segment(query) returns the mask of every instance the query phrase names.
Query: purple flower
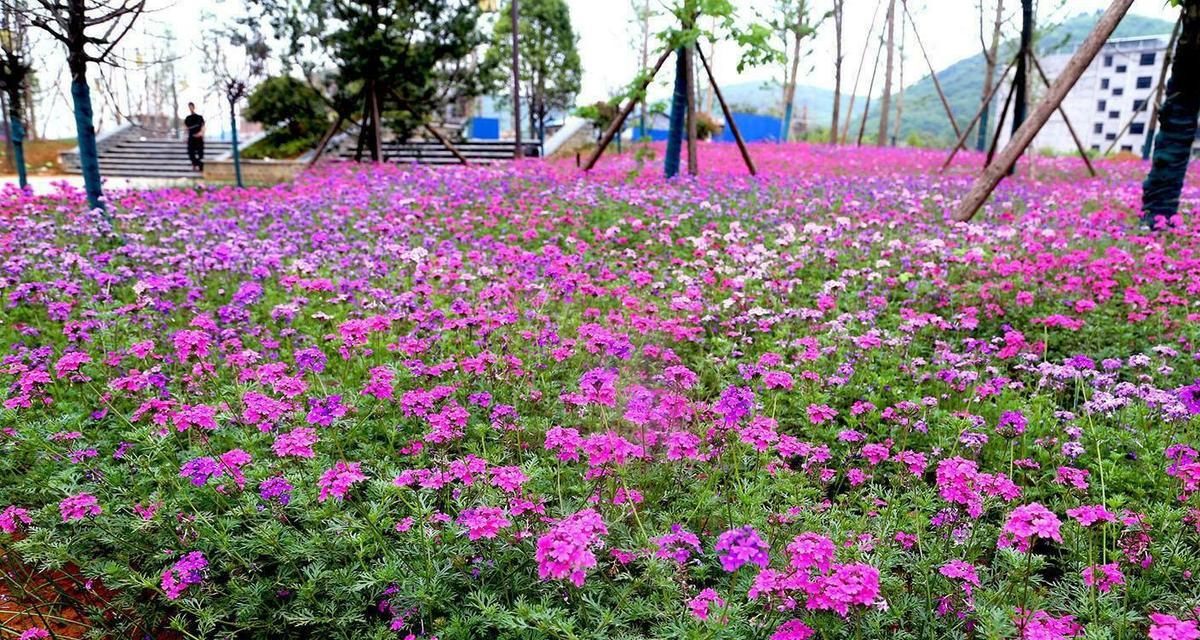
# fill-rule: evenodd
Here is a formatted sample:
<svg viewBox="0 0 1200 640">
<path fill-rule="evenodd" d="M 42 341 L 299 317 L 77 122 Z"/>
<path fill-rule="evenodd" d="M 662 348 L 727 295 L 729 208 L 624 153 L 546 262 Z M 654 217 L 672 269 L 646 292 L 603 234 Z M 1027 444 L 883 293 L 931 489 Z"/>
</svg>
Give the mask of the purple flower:
<svg viewBox="0 0 1200 640">
<path fill-rule="evenodd" d="M 728 530 L 720 535 L 715 546 L 716 552 L 724 570 L 728 572 L 734 572 L 746 564 L 754 564 L 765 569 L 770 563 L 769 552 L 770 548 L 753 527 L 748 525 L 737 529 Z"/>
</svg>

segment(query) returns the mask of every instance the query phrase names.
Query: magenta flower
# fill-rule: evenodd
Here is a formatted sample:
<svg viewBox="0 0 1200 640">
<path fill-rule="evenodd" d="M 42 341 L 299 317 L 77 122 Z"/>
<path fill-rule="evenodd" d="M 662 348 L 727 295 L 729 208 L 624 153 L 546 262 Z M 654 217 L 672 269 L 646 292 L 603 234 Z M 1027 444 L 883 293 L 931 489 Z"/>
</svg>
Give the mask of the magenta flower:
<svg viewBox="0 0 1200 640">
<path fill-rule="evenodd" d="M 747 525 L 737 529 L 731 529 L 721 534 L 716 542 L 715 549 L 724 570 L 728 572 L 734 572 L 746 564 L 754 564 L 765 569 L 769 564 L 769 547 L 753 527 Z"/>
<path fill-rule="evenodd" d="M 26 525 L 33 523 L 26 509 L 13 505 L 7 507 L 2 511 L 0 511 L 0 531 L 10 534 L 15 533 L 22 523 Z"/>
<path fill-rule="evenodd" d="M 501 529 L 509 527 L 511 523 L 505 518 L 503 509 L 495 507 L 480 507 L 472 509 L 467 509 L 461 512 L 457 520 L 458 524 L 467 528 L 468 538 L 473 541 L 482 538 L 495 538 Z"/>
<path fill-rule="evenodd" d="M 1021 551 L 1028 551 L 1032 544 L 1034 538 L 1048 539 L 1062 542 L 1060 531 L 1061 522 L 1056 515 L 1038 503 L 1030 503 L 1016 508 L 1011 512 L 999 538 L 998 547 L 1013 547 Z"/>
<path fill-rule="evenodd" d="M 1200 640 L 1200 629 L 1195 621 L 1185 621 L 1170 615 L 1152 612 L 1149 616 L 1151 623 L 1148 633 L 1149 640 Z"/>
<path fill-rule="evenodd" d="M 779 625 L 770 637 L 770 640 L 809 640 L 816 632 L 798 619 L 792 619 Z"/>
<path fill-rule="evenodd" d="M 1106 592 L 1111 591 L 1112 587 L 1124 584 L 1124 576 L 1117 562 L 1086 567 L 1082 572 L 1084 581 L 1087 586 L 1096 588 L 1099 592 Z"/>
<path fill-rule="evenodd" d="M 813 610 L 833 610 L 845 618 L 849 613 L 850 607 L 857 605 L 870 606 L 874 604 L 879 596 L 879 571 L 873 567 L 865 564 L 840 564 L 832 566 L 832 572 L 827 576 L 820 577 L 806 586 L 809 596 L 806 607 Z"/>
<path fill-rule="evenodd" d="M 63 522 L 83 519 L 89 516 L 97 516 L 103 511 L 98 504 L 97 498 L 87 493 L 80 493 L 64 499 L 58 504 Z"/>
<path fill-rule="evenodd" d="M 348 463 L 339 461 L 336 465 L 323 473 L 318 482 L 320 488 L 318 502 L 323 502 L 331 496 L 337 501 L 341 501 L 353 485 L 366 479 L 366 475 L 360 471 L 360 463 L 356 462 Z"/>
<path fill-rule="evenodd" d="M 1116 516 L 1110 512 L 1102 505 L 1084 505 L 1066 511 L 1068 516 L 1078 521 L 1081 526 L 1088 527 L 1098 522 L 1112 522 L 1116 521 Z"/>
<path fill-rule="evenodd" d="M 827 573 L 831 568 L 836 552 L 836 546 L 829 538 L 812 532 L 808 532 L 797 535 L 788 545 L 787 549 L 791 566 L 798 571 L 804 571 L 814 568 L 821 573 Z"/>
<path fill-rule="evenodd" d="M 189 586 L 202 582 L 204 578 L 204 573 L 209 565 L 203 553 L 199 552 L 190 552 L 182 557 L 170 568 L 163 572 L 161 579 L 161 587 L 169 600 L 177 600 Z"/>
<path fill-rule="evenodd" d="M 583 585 L 586 574 L 586 570 L 596 565 L 596 559 L 591 549 L 601 541 L 601 536 L 607 534 L 607 529 L 599 513 L 592 509 L 585 509 L 562 519 L 537 540 L 535 558 L 538 563 L 538 571 L 540 579 L 567 579 L 578 587 Z"/>
<path fill-rule="evenodd" d="M 706 588 L 688 601 L 687 605 L 693 617 L 702 621 L 707 621 L 709 616 L 711 604 L 715 603 L 719 607 L 723 607 L 725 602 L 716 591 L 710 588 Z"/>
<path fill-rule="evenodd" d="M 316 456 L 313 447 L 320 439 L 315 429 L 308 427 L 300 427 L 276 437 L 272 445 L 272 451 L 279 457 L 293 457 L 312 458 Z"/>
</svg>

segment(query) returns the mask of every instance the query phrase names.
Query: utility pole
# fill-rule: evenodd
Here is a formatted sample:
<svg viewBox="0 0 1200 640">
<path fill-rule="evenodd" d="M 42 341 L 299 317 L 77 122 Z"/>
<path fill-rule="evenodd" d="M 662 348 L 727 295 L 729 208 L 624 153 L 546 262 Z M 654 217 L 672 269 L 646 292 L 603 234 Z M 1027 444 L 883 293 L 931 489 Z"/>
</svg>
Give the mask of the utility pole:
<svg viewBox="0 0 1200 640">
<path fill-rule="evenodd" d="M 520 159 L 523 155 L 521 135 L 521 115 L 520 104 L 518 34 L 519 27 L 518 18 L 519 11 L 518 0 L 511 0 L 510 12 L 512 27 L 511 33 L 512 55 L 512 89 L 514 132 L 514 158 Z"/>
</svg>

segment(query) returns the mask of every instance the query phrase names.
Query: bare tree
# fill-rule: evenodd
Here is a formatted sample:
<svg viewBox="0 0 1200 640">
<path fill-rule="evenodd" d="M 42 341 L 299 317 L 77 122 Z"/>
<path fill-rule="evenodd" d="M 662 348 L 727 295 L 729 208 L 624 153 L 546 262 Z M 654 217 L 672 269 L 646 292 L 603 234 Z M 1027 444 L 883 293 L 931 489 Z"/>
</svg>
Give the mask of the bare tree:
<svg viewBox="0 0 1200 640">
<path fill-rule="evenodd" d="M 28 5 L 22 0 L 0 0 L 0 8 L 23 12 L 31 25 L 46 32 L 64 46 L 67 56 L 67 66 L 71 79 L 71 92 L 79 151 L 79 155 L 89 206 L 100 211 L 111 227 L 111 220 L 102 197 L 102 189 L 93 111 L 87 76 L 88 64 L 103 64 L 109 61 L 115 47 L 129 32 L 146 7 L 146 0 L 36 0 Z"/>
<path fill-rule="evenodd" d="M 979 32 L 980 42 L 986 64 L 983 84 L 981 92 L 981 108 L 983 109 L 976 141 L 976 151 L 983 151 L 985 147 L 987 138 L 989 111 L 986 106 L 992 92 L 991 90 L 997 68 L 1003 13 L 1004 0 L 996 0 L 995 11 L 990 43 L 985 43 L 983 27 L 984 5 L 981 0 L 979 4 Z"/>
<path fill-rule="evenodd" d="M 19 185 L 23 190 L 28 184 L 24 158 L 23 143 L 25 132 L 22 114 L 28 90 L 31 71 L 26 21 L 23 13 L 5 6 L 0 17 L 0 86 L 7 103 L 8 119 L 6 126 L 13 167 L 18 176 Z"/>
<path fill-rule="evenodd" d="M 835 27 L 835 82 L 832 112 L 832 120 L 829 135 L 829 144 L 837 144 L 838 140 L 843 59 L 843 28 L 844 0 L 834 0 L 832 13 Z"/>
<path fill-rule="evenodd" d="M 877 146 L 886 146 L 888 139 L 888 125 L 891 106 L 892 81 L 893 77 L 895 41 L 894 33 L 896 0 L 890 0 L 886 20 L 886 58 L 884 83 L 881 98 L 881 112 L 876 142 Z"/>
</svg>

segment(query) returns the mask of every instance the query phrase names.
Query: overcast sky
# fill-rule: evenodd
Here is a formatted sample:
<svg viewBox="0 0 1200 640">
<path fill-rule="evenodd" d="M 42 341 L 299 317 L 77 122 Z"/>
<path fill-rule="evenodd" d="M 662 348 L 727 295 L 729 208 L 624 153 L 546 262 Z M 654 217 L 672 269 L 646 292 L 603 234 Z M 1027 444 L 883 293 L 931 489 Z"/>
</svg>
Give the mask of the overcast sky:
<svg viewBox="0 0 1200 640">
<path fill-rule="evenodd" d="M 569 0 L 584 70 L 580 104 L 608 97 L 625 86 L 637 72 L 640 59 L 640 37 L 633 3 L 641 4 L 644 0 Z M 149 50 L 169 29 L 175 37 L 178 56 L 176 79 L 181 105 L 192 99 L 199 103 L 213 125 L 217 125 L 212 115 L 222 109 L 204 74 L 199 44 L 207 25 L 227 18 L 242 5 L 240 0 L 192 0 L 186 3 L 167 0 L 149 0 L 158 10 L 144 18 L 138 33 L 129 39 L 127 49 Z M 910 0 L 910 7 L 934 68 L 940 69 L 980 51 L 978 0 Z M 872 24 L 872 15 L 880 0 L 845 0 L 845 74 L 852 77 Z M 801 68 L 801 82 L 832 89 L 833 28 L 830 21 L 820 29 Z M 42 108 L 40 128 L 50 135 L 67 136 L 74 134 L 66 101 L 69 92 L 62 75 L 48 72 L 51 99 Z M 737 74 L 735 47 L 718 47 L 713 57 L 716 75 L 723 85 L 749 81 L 766 83 L 779 76 L 779 69 L 759 68 Z M 133 71 L 108 71 L 107 94 L 97 97 L 98 109 L 105 110 L 105 103 L 120 103 L 144 85 L 144 71 L 133 64 Z M 1103 0 L 1044 0 L 1039 3 L 1038 23 L 1050 24 L 1076 14 L 1101 10 L 1109 3 Z M 905 83 L 910 85 L 928 72 L 910 30 L 905 58 Z M 1132 13 L 1174 20 L 1177 13 L 1163 0 L 1135 0 Z M 746 20 L 769 11 L 772 0 L 733 0 Z M 1006 34 L 1015 36 L 1019 20 L 1019 0 L 1005 0 Z M 46 42 L 41 49 L 57 62 L 63 52 Z M 666 72 L 653 94 L 665 96 L 670 73 Z M 827 11 L 833 0 L 811 0 L 819 12 Z M 101 129 L 110 128 L 116 119 L 111 115 L 101 116 Z M 983 0 L 989 16 L 996 0 Z M 665 0 L 651 0 L 651 6 L 661 8 Z M 220 134 L 219 126 L 211 126 L 210 133 Z M 210 20 L 201 19 L 206 15 L 216 16 Z"/>
</svg>

